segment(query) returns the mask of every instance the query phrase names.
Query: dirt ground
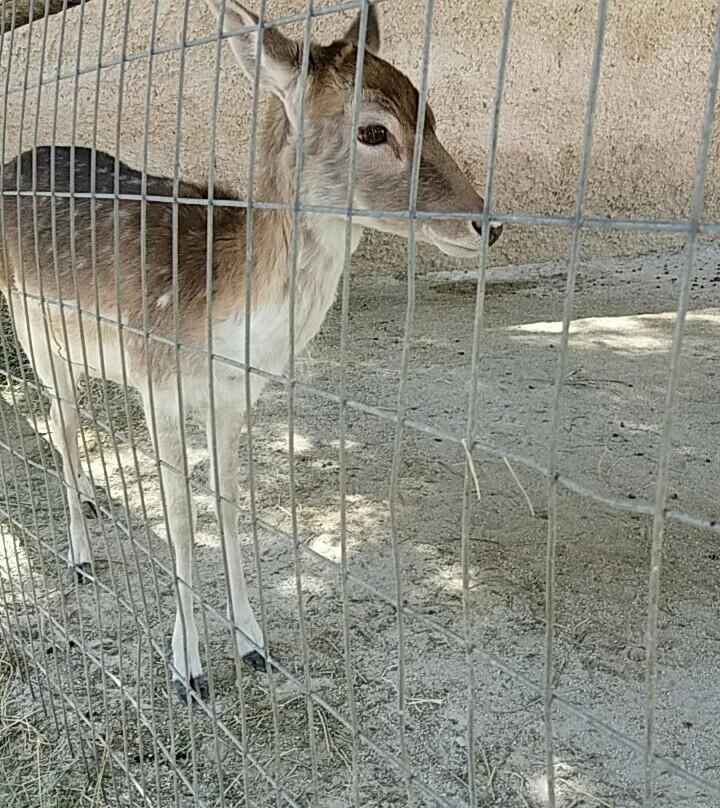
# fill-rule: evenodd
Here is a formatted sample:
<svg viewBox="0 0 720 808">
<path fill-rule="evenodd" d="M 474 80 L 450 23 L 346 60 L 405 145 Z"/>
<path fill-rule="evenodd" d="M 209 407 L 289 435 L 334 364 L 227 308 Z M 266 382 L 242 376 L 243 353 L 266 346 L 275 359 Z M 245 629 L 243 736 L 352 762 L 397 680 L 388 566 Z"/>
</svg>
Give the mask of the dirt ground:
<svg viewBox="0 0 720 808">
<path fill-rule="evenodd" d="M 154 464 L 120 438 L 117 453 L 105 433 L 86 426 L 87 451 L 106 516 L 92 525 L 97 584 L 79 589 L 65 582 L 65 509 L 50 445 L 27 422 L 41 410 L 39 396 L 1 382 L 0 575 L 5 660 L 0 679 L 0 804 L 7 805 L 235 806 L 308 805 L 331 808 L 358 805 L 471 805 L 466 747 L 469 691 L 474 698 L 474 779 L 478 803 L 513 808 L 546 806 L 542 693 L 545 623 L 546 480 L 519 461 L 506 462 L 474 452 L 480 496 L 470 497 L 470 605 L 475 687 L 469 690 L 462 597 L 461 527 L 465 455 L 461 446 L 408 427 L 404 430 L 398 508 L 405 633 L 406 753 L 414 776 L 410 783 L 385 758 L 402 759 L 398 697 L 398 623 L 389 495 L 394 425 L 378 415 L 352 409 L 348 416 L 347 583 L 350 660 L 346 667 L 340 562 L 338 405 L 304 388 L 338 391 L 340 317 L 337 305 L 301 366 L 303 384 L 296 392 L 295 474 L 298 551 L 293 550 L 287 439 L 287 395 L 281 386 L 269 386 L 253 418 L 257 505 L 262 520 L 280 530 L 259 529 L 257 560 L 247 514 L 247 487 L 241 487 L 241 534 L 252 601 L 259 606 L 258 569 L 272 651 L 288 673 L 268 678 L 244 669 L 238 686 L 224 610 L 221 552 L 211 498 L 201 490 L 209 471 L 200 428 L 189 430 L 192 477 L 198 488 L 197 564 L 202 598 L 201 645 L 214 696 L 205 708 L 185 709 L 168 692 L 166 661 L 175 604 Z M 675 252 L 584 263 L 580 271 L 562 411 L 560 473 L 602 496 L 647 503 L 654 495 L 670 346 L 683 254 Z M 559 489 L 555 689 L 564 700 L 640 745 L 643 741 L 650 518 Z M 720 630 L 719 533 L 668 520 L 661 582 L 657 754 L 720 788 Z M 497 275 L 488 285 L 478 393 L 479 440 L 545 465 L 565 280 L 562 265 L 545 265 Z M 700 247 L 684 346 L 682 380 L 671 468 L 670 507 L 707 519 L 720 518 L 720 369 L 720 246 Z M 419 277 L 407 396 L 412 419 L 461 437 L 466 423 L 475 294 L 468 279 Z M 555 708 L 557 793 L 561 808 L 640 806 L 643 792 L 643 757 L 560 703 Z M 352 280 L 347 380 L 350 397 L 391 416 L 396 406 L 406 300 L 405 278 Z M 659 764 L 655 780 L 656 807 L 710 808 L 718 798 Z M 106 409 L 119 433 L 148 448 L 137 402 L 114 392 Z M 350 719 L 349 668 L 361 736 L 356 741 L 340 719 Z M 301 577 L 308 657 L 303 659 L 296 578 Z M 299 685 L 309 675 L 312 692 L 328 706 L 309 705 Z M 488 655 L 524 677 L 523 682 L 488 661 Z M 45 800 L 33 799 L 33 777 Z M 107 415 L 96 389 L 91 399 Z"/>
</svg>

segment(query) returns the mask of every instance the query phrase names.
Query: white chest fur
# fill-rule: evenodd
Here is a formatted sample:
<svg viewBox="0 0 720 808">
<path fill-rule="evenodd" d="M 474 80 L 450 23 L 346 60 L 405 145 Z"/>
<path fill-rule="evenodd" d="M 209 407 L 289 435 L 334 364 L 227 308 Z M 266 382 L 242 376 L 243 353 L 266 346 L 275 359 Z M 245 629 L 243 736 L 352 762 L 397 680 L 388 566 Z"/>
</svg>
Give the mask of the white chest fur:
<svg viewBox="0 0 720 808">
<path fill-rule="evenodd" d="M 344 264 L 346 227 L 341 219 L 326 219 L 321 225 L 303 230 L 295 275 L 295 293 L 293 301 L 288 291 L 277 300 L 265 301 L 252 312 L 250 328 L 250 360 L 252 367 L 274 374 L 283 373 L 289 360 L 291 343 L 291 306 L 294 313 L 294 349 L 297 356 L 318 333 L 336 296 Z M 218 322 L 214 330 L 214 353 L 237 362 L 245 362 L 245 329 L 243 305 L 236 315 Z M 350 248 L 352 253 L 357 248 L 362 234 L 361 227 L 353 227 Z"/>
</svg>

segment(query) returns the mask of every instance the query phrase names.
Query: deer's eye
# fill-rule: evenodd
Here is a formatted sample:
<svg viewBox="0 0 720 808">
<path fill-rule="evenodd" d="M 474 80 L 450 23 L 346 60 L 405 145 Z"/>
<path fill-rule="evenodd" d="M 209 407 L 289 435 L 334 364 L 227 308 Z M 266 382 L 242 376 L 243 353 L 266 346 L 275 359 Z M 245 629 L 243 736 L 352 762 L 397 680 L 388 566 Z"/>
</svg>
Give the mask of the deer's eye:
<svg viewBox="0 0 720 808">
<path fill-rule="evenodd" d="M 371 124 L 371 125 L 359 127 L 358 132 L 358 140 L 364 144 L 373 146 L 382 144 L 386 142 L 388 137 L 388 133 L 387 128 L 379 124 Z"/>
</svg>

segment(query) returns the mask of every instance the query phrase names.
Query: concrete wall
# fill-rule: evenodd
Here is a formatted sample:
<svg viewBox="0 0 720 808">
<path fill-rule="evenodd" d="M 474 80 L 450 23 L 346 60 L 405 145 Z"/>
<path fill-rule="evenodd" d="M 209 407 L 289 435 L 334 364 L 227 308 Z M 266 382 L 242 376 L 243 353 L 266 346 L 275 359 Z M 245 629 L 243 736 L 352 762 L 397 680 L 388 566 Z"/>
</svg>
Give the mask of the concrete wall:
<svg viewBox="0 0 720 808">
<path fill-rule="evenodd" d="M 638 0 L 610 3 L 586 207 L 589 215 L 668 218 L 687 217 L 701 124 L 716 4 L 713 0 L 696 0 L 686 5 L 675 0 Z M 501 211 L 572 215 L 597 3 L 578 0 L 518 0 L 513 19 L 497 161 L 495 205 Z M 31 145 L 36 124 L 38 142 L 90 144 L 96 120 L 98 147 L 114 150 L 120 108 L 121 155 L 131 165 L 141 163 L 148 73 L 147 57 L 125 63 L 121 109 L 120 66 L 109 66 L 98 73 L 92 69 L 75 80 L 50 81 L 59 68 L 64 75 L 97 63 L 103 2 L 94 0 L 48 19 L 46 49 L 42 56 L 43 22 L 5 36 L 0 61 L 0 82 L 10 73 L 5 146 L 5 159 Z M 444 0 L 436 4 L 429 87 L 441 137 L 480 188 L 484 184 L 486 151 L 503 5 L 502 0 Z M 215 45 L 190 47 L 186 52 L 179 157 L 183 176 L 201 181 L 207 174 Z M 243 189 L 247 168 L 249 89 L 224 45 L 217 131 L 216 177 Z M 150 169 L 171 173 L 177 121 L 179 53 L 158 54 L 153 58 L 148 123 Z M 385 56 L 417 79 L 422 42 L 423 0 L 391 0 L 380 7 Z M 102 55 L 109 62 L 122 54 L 124 23 L 128 17 L 126 54 L 147 50 L 152 16 L 151 0 L 107 0 Z M 493 251 L 493 264 L 566 257 L 569 232 L 561 228 L 511 226 Z M 642 236 L 606 231 L 583 239 L 585 254 L 629 252 L 683 241 L 650 233 Z M 358 262 L 359 271 L 401 272 L 405 253 L 402 241 L 376 236 L 365 240 Z M 157 46 L 178 42 L 182 27 L 184 2 L 158 0 Z M 190 0 L 187 35 L 192 38 L 212 33 L 215 24 L 202 0 Z M 716 183 L 719 147 L 713 140 L 705 216 L 720 218 L 720 189 Z M 329 42 L 349 24 L 350 13 L 324 16 L 313 23 L 317 39 Z M 305 0 L 268 0 L 268 15 L 277 16 L 303 9 Z M 421 267 L 446 267 L 452 262 L 430 247 L 421 251 Z M 44 70 L 38 117 L 36 88 L 21 93 L 26 66 L 31 88 Z M 297 23 L 286 30 L 297 35 L 302 27 Z"/>
</svg>

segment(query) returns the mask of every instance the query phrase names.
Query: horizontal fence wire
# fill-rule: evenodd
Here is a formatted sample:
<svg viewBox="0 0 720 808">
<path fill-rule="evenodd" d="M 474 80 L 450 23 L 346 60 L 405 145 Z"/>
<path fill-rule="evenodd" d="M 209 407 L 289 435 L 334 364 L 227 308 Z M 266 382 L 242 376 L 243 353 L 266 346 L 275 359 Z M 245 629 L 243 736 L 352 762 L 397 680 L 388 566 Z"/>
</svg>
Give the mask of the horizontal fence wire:
<svg viewBox="0 0 720 808">
<path fill-rule="evenodd" d="M 418 195 L 435 3 L 424 0 L 417 112 L 407 208 L 357 207 L 357 143 L 350 137 L 346 205 L 309 205 L 301 200 L 305 115 L 313 20 L 332 13 L 358 14 L 350 133 L 358 127 L 365 53 L 369 46 L 371 9 L 393 7 L 387 0 L 357 0 L 318 6 L 308 0 L 299 12 L 269 19 L 261 0 L 257 24 L 231 25 L 236 3 L 219 0 L 216 31 L 203 37 L 188 37 L 189 0 L 176 9 L 183 28 L 178 43 L 157 45 L 159 0 L 153 0 L 148 49 L 127 53 L 132 4 L 125 5 L 119 58 L 103 57 L 107 0 L 93 0 L 101 6 L 98 57 L 91 65 L 81 60 L 85 1 L 76 10 L 79 34 L 74 70 L 61 70 L 66 18 L 62 16 L 56 66 L 45 65 L 50 19 L 30 21 L 24 64 L 13 66 L 15 29 L 1 33 L 0 55 L 7 55 L 1 140 L 2 163 L 27 148 L 25 119 L 31 120 L 31 148 L 36 151 L 41 117 L 52 106 L 56 142 L 61 82 L 73 82 L 72 143 L 76 140 L 80 78 L 95 74 L 92 150 L 97 146 L 103 69 L 119 67 L 112 194 L 96 190 L 94 155 L 89 193 L 74 190 L 75 146 L 71 150 L 70 190 L 39 189 L 34 161 L 31 191 L 4 187 L 10 181 L 20 186 L 20 161 L 12 178 L 0 169 L 2 264 L 11 265 L 8 230 L 33 226 L 32 246 L 19 237 L 17 259 L 43 279 L 40 200 L 50 200 L 53 253 L 48 285 L 29 289 L 26 274 L 6 293 L 10 318 L 16 325 L 40 311 L 23 344 L 30 364 L 14 362 L 15 343 L 9 332 L 0 334 L 0 369 L 13 417 L 0 406 L 0 520 L 37 555 L 37 568 L 22 560 L 15 540 L 2 543 L 0 562 L 0 636 L 48 720 L 78 753 L 87 775 L 113 805 L 253 805 L 259 781 L 274 805 L 324 806 L 329 718 L 350 737 L 348 804 L 363 806 L 367 753 L 396 774 L 407 804 L 481 805 L 478 782 L 478 664 L 522 687 L 543 702 L 547 805 L 556 806 L 557 735 L 553 718 L 559 708 L 642 760 L 644 806 L 656 805 L 656 770 L 665 771 L 708 796 L 720 797 L 720 786 L 656 751 L 658 613 L 664 529 L 669 521 L 720 534 L 718 519 L 667 507 L 667 491 L 683 337 L 698 236 L 720 233 L 720 222 L 701 220 L 720 61 L 720 11 L 716 26 L 690 219 L 662 220 L 585 216 L 584 205 L 607 10 L 607 0 L 599 0 L 574 213 L 570 217 L 496 211 L 493 198 L 496 151 L 514 2 L 503 3 L 483 211 L 420 210 Z M 611 496 L 575 479 L 558 458 L 558 441 L 582 231 L 615 229 L 679 233 L 687 238 L 669 370 L 655 497 L 647 500 Z M 612 509 L 652 518 L 647 636 L 644 738 L 640 741 L 556 691 L 555 602 L 559 489 Z M 570 228 L 571 239 L 546 462 L 483 438 L 478 405 L 490 225 L 497 223 Z M 545 604 L 545 669 L 531 674 L 479 643 L 470 545 L 476 459 L 508 460 L 538 475 L 548 486 L 548 523 Z M 451 431 L 410 416 L 409 381 L 416 303 L 415 228 L 425 220 L 479 220 L 483 231 L 477 273 L 466 420 Z M 406 435 L 412 432 L 446 442 L 463 452 L 461 531 L 461 627 L 454 630 L 408 598 L 401 519 L 401 470 L 409 452 Z M 380 216 L 408 223 L 407 296 L 395 406 L 391 409 L 349 395 L 350 267 L 354 221 Z M 461 653 L 465 661 L 465 759 L 462 803 L 447 796 L 413 757 L 407 679 L 412 663 L 406 633 L 410 619 Z M 297 372 L 298 277 L 301 273 L 301 214 L 341 216 L 344 220 L 337 393 L 305 380 Z M 393 433 L 388 504 L 393 587 L 386 587 L 350 568 L 348 512 L 349 414 L 355 412 L 390 427 Z M 304 23 L 298 48 L 299 104 L 290 202 L 257 199 L 258 130 L 264 32 L 292 23 Z M 315 549 L 302 534 L 298 510 L 296 399 L 301 393 L 333 406 L 338 414 L 339 561 Z M 271 371 L 253 362 L 252 298 L 258 210 L 288 214 L 287 368 Z M 237 36 L 254 39 L 253 100 L 247 195 L 235 200 L 214 196 L 221 66 Z M 393 614 L 396 631 L 393 690 L 386 707 L 396 718 L 397 738 L 379 736 L 362 728 L 351 585 Z M 273 654 L 271 638 L 242 624 L 244 603 L 239 596 L 237 519 L 249 522 L 261 626 L 268 625 L 273 591 L 262 562 L 264 537 L 280 541 L 292 557 L 292 600 L 298 628 L 295 660 Z M 243 359 L 228 357 L 216 346 L 213 211 L 224 208 L 244 210 L 247 238 L 242 258 Z M 187 199 L 180 191 L 180 155 L 184 125 L 193 114 L 183 104 L 187 50 L 211 44 L 214 48 L 207 196 Z M 262 431 L 253 422 L 256 383 L 285 393 L 289 529 L 262 512 L 259 504 L 257 460 Z M 340 594 L 342 648 L 338 650 L 344 708 L 332 702 L 315 680 L 306 577 L 310 562 L 328 571 Z M 148 193 L 151 92 L 156 56 L 176 52 L 179 64 L 170 197 Z M 90 370 L 88 344 L 99 339 L 102 363 L 108 333 L 116 342 L 125 388 L 133 377 L 132 339 L 143 341 L 143 400 L 151 446 L 145 448 L 128 395 L 117 413 L 94 395 L 81 396 L 77 383 Z M 182 339 L 180 206 L 206 207 L 204 346 Z M 172 336 L 153 332 L 149 290 L 153 270 L 148 222 L 150 205 L 168 205 L 172 221 Z M 147 61 L 141 192 L 121 191 L 122 125 L 126 67 Z M 83 305 L 77 276 L 78 233 L 68 229 L 74 294 L 64 295 L 58 248 L 65 200 L 73 222 L 79 200 L 89 201 L 94 309 Z M 213 605 L 197 554 L 194 496 L 203 494 L 217 510 L 226 612 Z M 209 481 L 197 480 L 190 461 L 185 378 L 190 359 L 206 368 Z M 142 328 L 123 317 L 123 203 L 139 204 Z M 248 505 L 237 500 L 235 471 L 226 467 L 227 450 L 241 451 L 217 382 L 227 373 L 240 374 L 243 383 L 233 419 L 246 418 Z M 98 202 L 111 202 L 115 311 L 101 313 L 98 265 Z M 108 567 L 84 570 L 88 590 L 74 584 L 58 595 L 67 564 L 67 531 L 73 532 L 69 559 L 91 539 Z M 116 494 L 96 503 L 97 531 L 77 515 L 85 494 L 69 446 L 76 432 L 80 441 L 89 486 Z M 304 703 L 304 749 L 287 750 L 282 706 L 296 696 Z M 235 683 L 229 698 L 217 680 L 220 649 L 208 622 L 222 626 L 224 643 L 230 642 Z M 151 360 L 154 345 L 172 352 L 172 410 L 168 409 Z M 260 689 L 242 663 L 241 646 L 275 670 Z M 153 553 L 152 501 L 159 502 L 170 558 Z M 172 644 L 162 632 L 167 591 L 179 605 Z M 289 753 L 308 760 L 309 773 L 302 789 L 294 787 Z M 8 138 L 9 98 L 21 96 L 18 142 Z M 27 485 L 29 517 L 12 509 L 21 485 Z M 266 748 L 259 748 L 252 733 L 258 719 L 268 725 Z M 191 676 L 194 635 L 204 661 L 203 673 Z M 40 73 L 35 82 L 28 77 L 39 34 Z M 123 650 L 127 620 L 136 632 L 137 649 Z M 41 446 L 43 436 L 52 435 L 65 463 Z M 38 94 L 32 109 L 27 94 L 44 87 L 54 89 L 51 103 Z M 144 491 L 142 480 L 152 465 L 158 490 Z M 230 749 L 239 757 L 239 771 L 224 766 Z M 114 638 L 118 653 L 112 661 L 102 638 Z M 21 201 L 31 200 L 32 222 L 22 216 Z M 57 345 L 62 363 L 43 359 Z M 51 326 L 50 310 L 60 319 L 60 333 Z M 52 411 L 36 402 L 50 393 Z M 185 706 L 178 711 L 175 692 L 184 694 Z M 129 514 L 140 509 L 140 532 Z M 184 544 L 173 540 L 185 528 Z M 35 437 L 25 435 L 28 419 Z"/>
<path fill-rule="evenodd" d="M 212 198 L 212 207 L 296 211 L 308 213 L 334 214 L 359 218 L 383 216 L 407 219 L 408 213 L 406 209 L 383 209 L 302 203 L 298 204 L 256 200 Z M 591 229 L 614 229 L 646 231 L 662 231 L 686 234 L 688 230 L 687 220 L 653 220 L 643 219 L 582 216 L 580 220 L 580 227 Z M 174 203 L 186 205 L 208 207 L 208 198 L 142 194 L 127 192 L 109 193 L 76 191 L 71 195 L 76 199 L 114 200 L 139 202 Z M 494 210 L 492 214 L 492 222 L 534 225 L 545 225 L 571 228 L 576 226 L 576 218 L 556 215 L 505 212 Z M 463 220 L 477 219 L 477 212 L 461 212 L 446 210 L 427 210 L 415 209 L 411 214 L 414 219 Z M 18 191 L 14 189 L 0 189 L 0 196 L 17 197 L 43 197 L 70 198 L 70 192 Z M 720 221 L 699 221 L 696 228 L 699 234 L 712 235 L 720 232 Z"/>
</svg>

